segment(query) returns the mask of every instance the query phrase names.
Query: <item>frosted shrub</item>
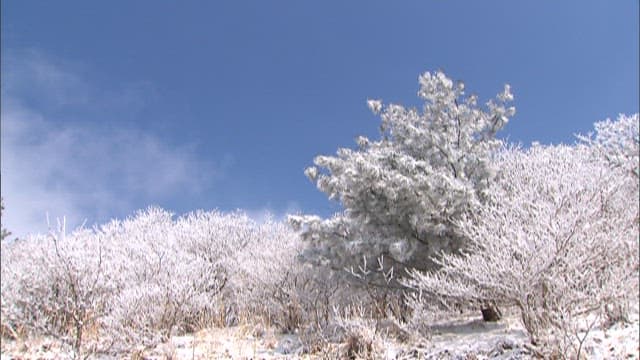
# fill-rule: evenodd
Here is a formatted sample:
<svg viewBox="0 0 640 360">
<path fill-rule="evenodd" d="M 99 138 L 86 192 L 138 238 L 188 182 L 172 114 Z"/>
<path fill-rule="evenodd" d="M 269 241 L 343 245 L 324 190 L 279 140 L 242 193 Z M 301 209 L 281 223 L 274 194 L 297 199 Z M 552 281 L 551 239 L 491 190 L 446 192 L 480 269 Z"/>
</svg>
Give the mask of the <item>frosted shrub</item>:
<svg viewBox="0 0 640 360">
<path fill-rule="evenodd" d="M 318 268 L 302 261 L 301 255 L 306 246 L 300 239 L 297 233 L 293 232 L 287 224 L 271 221 L 267 221 L 256 228 L 256 241 L 239 253 L 237 259 L 237 270 L 233 280 L 234 292 L 242 305 L 242 312 L 259 315 L 263 320 L 285 332 L 293 332 L 297 331 L 312 332 L 321 331 L 331 323 L 331 315 L 334 308 L 343 306 L 351 302 L 361 294 L 352 292 L 339 276 L 322 268 Z"/>
<path fill-rule="evenodd" d="M 70 343 L 80 352 L 111 351 L 123 350 L 135 344 L 150 346 L 174 334 L 195 331 L 205 326 L 236 324 L 243 312 L 247 318 L 254 310 L 270 314 L 277 324 L 286 324 L 287 307 L 304 297 L 303 287 L 298 283 L 303 277 L 302 265 L 297 265 L 298 236 L 282 223 L 271 222 L 263 225 L 257 224 L 241 213 L 197 212 L 176 218 L 160 208 L 150 208 L 122 221 L 115 220 L 92 230 L 81 229 L 69 234 L 60 232 L 2 244 L 2 322 L 3 336 L 54 335 Z M 83 346 L 83 341 L 88 330 L 101 341 L 101 348 Z M 275 304 L 273 300 L 278 293 L 292 297 Z"/>
<path fill-rule="evenodd" d="M 191 214 L 173 221 L 171 214 L 159 209 L 152 208 L 144 212 L 138 213 L 136 217 L 120 223 L 115 221 L 101 229 L 106 236 L 116 236 L 120 239 L 118 260 L 123 262 L 114 266 L 121 269 L 122 291 L 113 299 L 113 309 L 108 320 L 118 332 L 130 338 L 129 342 L 153 342 L 165 339 L 174 332 L 185 332 L 193 330 L 209 315 L 219 299 L 219 294 L 224 285 L 224 270 L 219 262 L 209 261 L 204 255 L 192 251 L 185 228 L 193 227 L 192 231 L 198 231 L 198 227 L 206 228 L 210 223 L 193 221 Z M 230 237 L 217 237 L 220 252 L 224 250 Z M 212 216 L 224 217 L 213 212 Z"/>
<path fill-rule="evenodd" d="M 214 287 L 209 287 L 211 294 L 219 294 L 215 306 L 208 310 L 214 317 L 211 323 L 221 326 L 229 326 L 237 323 L 239 319 L 237 297 L 239 259 L 242 253 L 258 245 L 261 240 L 261 236 L 258 225 L 241 212 L 226 214 L 199 211 L 184 216 L 178 219 L 174 228 L 174 235 L 189 256 L 202 264 L 199 271 L 206 271 L 211 274 L 215 274 L 214 279 L 218 284 Z M 273 242 L 285 234 L 272 234 Z"/>
<path fill-rule="evenodd" d="M 624 170 L 613 168 L 599 157 L 594 156 L 591 147 L 580 146 L 535 146 L 528 150 L 506 150 L 497 157 L 502 172 L 491 194 L 491 199 L 467 217 L 459 221 L 460 228 L 469 239 L 469 244 L 460 255 L 443 253 L 438 261 L 442 268 L 433 272 L 411 271 L 411 279 L 404 283 L 427 297 L 434 297 L 446 304 L 461 302 L 481 303 L 494 301 L 504 305 L 515 305 L 520 311 L 521 319 L 533 342 L 551 341 L 549 336 L 570 338 L 567 347 L 580 342 L 575 330 L 578 318 L 602 312 L 606 306 L 624 303 L 637 294 L 638 277 L 638 223 L 635 219 L 638 206 L 638 185 Z"/>
<path fill-rule="evenodd" d="M 286 331 L 292 331 L 298 328 L 302 322 L 302 309 L 298 292 L 309 280 L 304 269 L 297 256 L 301 250 L 301 244 L 296 234 L 289 230 L 285 224 L 268 221 L 256 228 L 255 241 L 244 251 L 238 254 L 234 284 L 237 297 L 242 300 L 242 312 L 246 314 L 259 314 L 268 322 L 274 321 L 275 325 Z"/>
<path fill-rule="evenodd" d="M 241 212 L 226 214 L 215 212 L 194 212 L 171 221 L 170 216 L 162 211 L 155 213 L 144 213 L 120 226 L 130 233 L 126 238 L 137 239 L 135 248 L 131 249 L 139 265 L 133 264 L 134 273 L 138 276 L 138 282 L 127 287 L 117 300 L 114 314 L 125 330 L 140 329 L 132 332 L 137 336 L 146 330 L 163 329 L 162 337 L 166 338 L 173 331 L 186 332 L 208 325 L 227 326 L 237 324 L 241 321 L 252 321 L 264 314 L 277 326 L 291 330 L 298 325 L 291 316 L 301 311 L 297 302 L 301 288 L 298 283 L 304 276 L 302 265 L 298 262 L 299 238 L 286 224 L 274 222 L 257 224 Z"/>
<path fill-rule="evenodd" d="M 362 359 L 381 357 L 385 349 L 385 340 L 386 336 L 378 331 L 377 323 L 366 314 L 366 309 L 359 306 L 351 306 L 335 312 L 334 316 L 337 327 L 343 332 L 343 342 L 341 358 L 364 358 Z"/>
<path fill-rule="evenodd" d="M 80 230 L 68 235 L 62 225 L 58 231 L 4 244 L 2 250 L 2 327 L 14 337 L 42 334 L 55 337 L 72 346 L 76 356 L 83 351 L 83 343 L 90 330 L 95 334 L 102 318 L 108 311 L 111 295 L 119 287 L 111 276 L 113 270 L 109 268 L 113 255 L 112 248 L 98 239 L 94 241 L 82 241 L 92 236 L 88 231 Z"/>
</svg>

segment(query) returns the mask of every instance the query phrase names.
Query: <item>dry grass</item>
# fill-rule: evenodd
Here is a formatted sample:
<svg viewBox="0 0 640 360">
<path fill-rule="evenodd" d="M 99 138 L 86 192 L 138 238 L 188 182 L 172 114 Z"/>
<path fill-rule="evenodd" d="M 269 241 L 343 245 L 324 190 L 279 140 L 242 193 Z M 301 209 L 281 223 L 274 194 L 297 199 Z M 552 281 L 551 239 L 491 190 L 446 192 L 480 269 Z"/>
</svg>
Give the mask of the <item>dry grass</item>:
<svg viewBox="0 0 640 360">
<path fill-rule="evenodd" d="M 181 336 L 174 336 L 168 341 L 153 348 L 138 347 L 127 353 L 110 356 L 95 356 L 91 358 L 150 360 L 260 359 L 410 359 L 414 358 L 431 359 L 448 359 L 459 358 L 466 359 L 516 358 L 525 359 L 534 358 L 533 352 L 541 350 L 527 346 L 526 333 L 514 314 L 507 315 L 501 322 L 489 324 L 481 321 L 478 314 L 471 313 L 456 316 L 433 324 L 431 339 L 420 342 L 403 343 L 388 337 L 373 335 L 373 329 L 352 329 L 338 341 L 325 343 L 311 354 L 296 352 L 295 342 L 300 340 L 300 336 L 295 334 L 283 334 L 276 329 L 267 327 L 262 324 L 248 324 L 224 328 L 211 328 Z M 629 359 L 639 359 L 639 313 L 635 308 L 627 323 L 618 323 L 610 327 L 598 326 L 592 329 L 584 345 L 584 358 Z M 51 338 L 40 337 L 36 339 L 3 339 L 1 349 L 3 359 L 73 359 L 71 348 Z M 294 349 L 289 354 L 285 351 Z"/>
</svg>

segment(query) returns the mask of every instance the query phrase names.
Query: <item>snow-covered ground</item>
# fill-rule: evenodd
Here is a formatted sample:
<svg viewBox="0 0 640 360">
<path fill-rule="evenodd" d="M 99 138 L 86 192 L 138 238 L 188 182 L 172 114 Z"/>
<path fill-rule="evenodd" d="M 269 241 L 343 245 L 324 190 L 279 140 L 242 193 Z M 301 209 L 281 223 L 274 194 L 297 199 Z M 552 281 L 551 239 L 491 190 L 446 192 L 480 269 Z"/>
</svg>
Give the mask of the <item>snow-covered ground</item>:
<svg viewBox="0 0 640 360">
<path fill-rule="evenodd" d="M 420 344 L 402 344 L 391 340 L 385 341 L 385 351 L 374 358 L 389 359 L 526 359 L 533 358 L 532 352 L 527 340 L 526 333 L 514 315 L 510 315 L 498 323 L 487 323 L 473 316 L 463 316 L 434 324 L 432 338 Z M 193 334 L 172 337 L 169 342 L 162 344 L 153 349 L 141 349 L 136 353 L 121 357 L 128 359 L 286 359 L 335 359 L 337 355 L 344 354 L 344 344 L 333 344 L 321 354 L 310 355 L 302 354 L 302 344 L 296 335 L 279 334 L 271 330 L 258 329 L 250 326 L 239 326 L 228 328 L 216 328 L 203 330 Z M 616 324 L 607 329 L 592 328 L 582 349 L 587 359 L 639 359 L 639 313 L 633 312 L 630 323 Z M 21 341 L 2 341 L 2 359 L 60 359 L 71 358 L 70 353 L 59 346 L 55 341 L 48 339 Z"/>
</svg>

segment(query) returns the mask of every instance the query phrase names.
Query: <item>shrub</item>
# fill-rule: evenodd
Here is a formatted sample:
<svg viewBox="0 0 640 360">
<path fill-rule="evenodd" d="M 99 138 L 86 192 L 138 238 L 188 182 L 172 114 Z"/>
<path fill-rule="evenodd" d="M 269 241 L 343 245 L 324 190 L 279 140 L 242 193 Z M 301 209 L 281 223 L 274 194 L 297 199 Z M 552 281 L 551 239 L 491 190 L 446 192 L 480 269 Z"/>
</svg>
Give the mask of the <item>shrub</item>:
<svg viewBox="0 0 640 360">
<path fill-rule="evenodd" d="M 83 343 L 89 329 L 94 330 L 99 327 L 102 318 L 108 311 L 112 293 L 117 290 L 117 283 L 112 281 L 109 264 L 114 254 L 108 245 L 99 240 L 90 242 L 76 241 L 77 238 L 85 238 L 89 232 L 80 230 L 70 235 L 65 234 L 63 225 L 57 231 L 46 235 L 39 235 L 26 239 L 3 244 L 2 253 L 2 329 L 8 329 L 13 337 L 27 336 L 36 334 L 53 336 L 72 346 L 77 357 L 83 350 Z"/>
<path fill-rule="evenodd" d="M 502 170 L 499 180 L 491 193 L 491 200 L 478 208 L 477 212 L 459 221 L 460 228 L 469 239 L 469 246 L 460 254 L 442 254 L 438 261 L 442 269 L 430 272 L 410 271 L 411 279 L 404 283 L 427 297 L 435 297 L 444 303 L 467 302 L 483 303 L 488 302 L 517 306 L 520 311 L 521 319 L 533 342 L 545 343 L 572 333 L 578 318 L 604 310 L 605 304 L 623 304 L 636 294 L 638 278 L 638 236 L 637 207 L 638 191 L 637 180 L 632 180 L 625 171 L 612 168 L 586 146 L 538 146 L 527 150 L 507 149 L 496 158 Z M 571 345 L 576 345 L 578 338 L 573 338 Z"/>
<path fill-rule="evenodd" d="M 195 212 L 176 218 L 160 208 L 150 208 L 122 221 L 115 220 L 91 230 L 81 228 L 67 235 L 62 227 L 59 231 L 2 244 L 2 328 L 7 336 L 53 335 L 74 346 L 76 354 L 100 351 L 123 351 L 135 344 L 152 346 L 174 334 L 195 331 L 205 326 L 237 324 L 240 318 L 268 314 L 275 324 L 292 331 L 308 319 L 300 315 L 310 310 L 311 293 L 305 293 L 310 287 L 302 284 L 310 278 L 297 258 L 300 243 L 296 234 L 284 224 L 275 222 L 257 224 L 241 213 Z M 101 344 L 84 344 L 88 329 Z"/>
</svg>

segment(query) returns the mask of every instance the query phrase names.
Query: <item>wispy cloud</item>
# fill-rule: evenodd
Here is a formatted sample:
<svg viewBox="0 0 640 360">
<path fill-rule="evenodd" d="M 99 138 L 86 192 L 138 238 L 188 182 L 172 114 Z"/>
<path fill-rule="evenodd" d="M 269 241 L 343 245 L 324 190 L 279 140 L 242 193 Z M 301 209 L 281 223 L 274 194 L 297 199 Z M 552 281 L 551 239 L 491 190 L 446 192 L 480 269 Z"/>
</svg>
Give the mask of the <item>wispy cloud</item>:
<svg viewBox="0 0 640 360">
<path fill-rule="evenodd" d="M 279 209 L 269 206 L 253 209 L 243 210 L 246 215 L 258 223 L 264 223 L 271 220 L 276 221 L 286 221 L 288 215 L 300 214 L 301 210 L 298 203 L 294 201 L 289 201 L 284 209 Z"/>
<path fill-rule="evenodd" d="M 2 107 L 1 190 L 6 209 L 2 219 L 3 225 L 19 237 L 31 232 L 46 232 L 45 213 L 52 218 L 66 216 L 70 224 L 77 225 L 86 219 L 92 220 L 109 218 L 115 214 L 127 214 L 139 207 L 182 196 L 196 196 L 204 191 L 213 178 L 220 175 L 211 163 L 198 158 L 192 147 L 169 145 L 158 137 L 135 127 L 110 127 L 95 121 L 67 122 L 60 118 L 64 112 L 47 110 L 52 107 L 64 105 L 70 108 L 78 106 L 88 109 L 95 108 L 98 112 L 107 103 L 119 102 L 121 112 L 127 111 L 127 106 L 140 106 L 139 101 L 123 101 L 131 91 L 130 87 L 123 89 L 121 94 L 114 94 L 108 98 L 97 97 L 93 87 L 78 74 L 38 53 L 29 53 L 3 60 Z"/>
<path fill-rule="evenodd" d="M 6 53 L 2 60 L 2 91 L 4 96 L 18 97 L 22 100 L 35 100 L 41 106 L 46 104 L 59 106 L 87 104 L 90 100 L 92 90 L 88 83 L 77 72 L 69 71 L 65 68 L 81 67 L 77 64 L 65 63 L 59 59 L 53 59 L 36 50 L 17 50 Z"/>
</svg>

